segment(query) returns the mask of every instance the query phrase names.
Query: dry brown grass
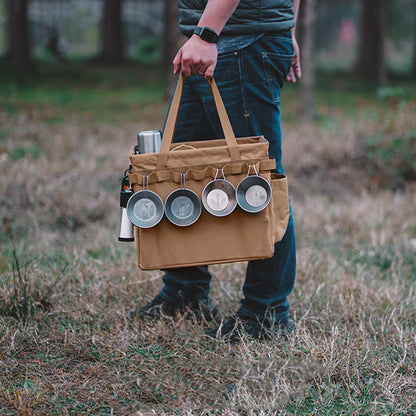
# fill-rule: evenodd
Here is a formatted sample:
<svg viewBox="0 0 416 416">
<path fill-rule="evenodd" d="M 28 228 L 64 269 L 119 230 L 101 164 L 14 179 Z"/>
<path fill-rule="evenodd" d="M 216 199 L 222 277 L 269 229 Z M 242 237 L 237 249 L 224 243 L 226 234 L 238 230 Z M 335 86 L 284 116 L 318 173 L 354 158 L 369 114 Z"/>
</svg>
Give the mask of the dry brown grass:
<svg viewBox="0 0 416 416">
<path fill-rule="evenodd" d="M 159 127 L 141 121 L 119 124 L 97 121 L 83 113 L 64 114 L 60 108 L 21 105 L 16 113 L 0 106 L 1 241 L 0 260 L 0 382 L 0 413 L 6 415 L 65 415 L 69 414 L 124 415 L 264 415 L 287 414 L 411 415 L 416 413 L 416 310 L 415 277 L 416 200 L 414 184 L 409 182 L 399 190 L 390 190 L 360 167 L 365 135 L 382 134 L 388 128 L 364 117 L 348 118 L 338 109 L 324 109 L 339 125 L 334 131 L 318 124 L 299 126 L 289 123 L 285 126 L 285 163 L 291 187 L 298 242 L 298 279 L 290 300 L 298 332 L 286 342 L 267 343 L 247 340 L 236 346 L 212 342 L 202 335 L 208 325 L 179 317 L 155 322 L 127 322 L 125 313 L 148 300 L 161 288 L 161 272 L 146 272 L 136 269 L 133 246 L 117 242 L 119 181 L 128 161 L 126 156 L 138 130 Z M 224 317 L 237 309 L 244 275 L 244 264 L 213 266 L 212 296 Z M 28 297 L 23 300 L 12 268 L 14 248 L 22 279 L 28 284 Z M 411 101 L 405 111 L 397 109 L 396 134 L 409 129 L 408 108 L 415 108 Z M 11 306 L 24 302 L 34 306 L 26 315 Z M 14 149 L 25 148 L 25 157 L 17 158 Z M 59 123 L 48 122 L 53 117 L 62 117 Z M 364 111 L 373 103 L 363 103 Z"/>
</svg>

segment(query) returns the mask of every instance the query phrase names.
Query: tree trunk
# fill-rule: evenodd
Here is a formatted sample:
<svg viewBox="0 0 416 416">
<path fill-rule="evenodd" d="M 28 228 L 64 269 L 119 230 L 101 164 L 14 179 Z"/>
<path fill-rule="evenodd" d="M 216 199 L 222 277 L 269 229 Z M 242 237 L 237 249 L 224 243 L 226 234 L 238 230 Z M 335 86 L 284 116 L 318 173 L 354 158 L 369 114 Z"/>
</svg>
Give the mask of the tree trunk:
<svg viewBox="0 0 416 416">
<path fill-rule="evenodd" d="M 412 73 L 413 77 L 416 77 L 416 0 L 414 0 L 414 24 L 413 43 L 413 52 L 412 69 Z"/>
<path fill-rule="evenodd" d="M 162 64 L 164 69 L 166 69 L 168 76 L 167 95 L 169 96 L 173 93 L 176 77 L 173 76 L 173 70 L 172 61 L 178 49 L 179 38 L 180 34 L 178 27 L 178 13 L 177 0 L 164 0 L 164 24 L 163 47 L 163 51 Z"/>
<path fill-rule="evenodd" d="M 8 49 L 7 54 L 11 61 L 13 66 L 19 71 L 26 71 L 33 68 L 33 62 L 31 56 L 28 28 L 27 13 L 28 4 L 29 0 L 8 0 L 7 4 L 8 8 Z"/>
<path fill-rule="evenodd" d="M 361 14 L 360 40 L 358 59 L 356 65 L 356 72 L 361 76 L 365 78 L 373 79 L 379 84 L 384 84 L 387 78 L 385 62 L 385 48 L 386 26 L 386 16 L 387 0 L 361 0 L 362 9 Z"/>
<path fill-rule="evenodd" d="M 122 0 L 104 0 L 104 8 L 102 28 L 102 49 L 100 57 L 103 61 L 112 64 L 117 64 L 125 60 L 125 54 L 122 29 L 121 12 L 122 14 Z"/>
<path fill-rule="evenodd" d="M 315 80 L 313 56 L 314 44 L 314 32 L 313 27 L 315 16 L 316 0 L 302 0 L 300 13 L 301 33 L 301 63 L 302 71 L 301 94 L 301 99 L 302 103 L 301 110 L 301 116 L 304 121 L 312 121 L 316 115 L 315 96 Z"/>
</svg>

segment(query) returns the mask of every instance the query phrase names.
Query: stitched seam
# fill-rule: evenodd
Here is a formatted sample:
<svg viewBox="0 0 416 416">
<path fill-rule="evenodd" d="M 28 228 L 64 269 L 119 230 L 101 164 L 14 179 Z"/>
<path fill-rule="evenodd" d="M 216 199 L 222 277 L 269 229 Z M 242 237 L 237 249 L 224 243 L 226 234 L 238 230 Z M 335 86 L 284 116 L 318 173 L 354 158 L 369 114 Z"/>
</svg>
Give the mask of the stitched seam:
<svg viewBox="0 0 416 416">
<path fill-rule="evenodd" d="M 244 114 L 243 114 L 246 118 L 249 114 L 248 109 L 246 103 L 244 87 L 243 70 L 242 72 L 241 62 L 242 60 L 240 54 L 241 53 L 235 52 L 239 71 L 240 89 L 242 98 Z"/>
</svg>

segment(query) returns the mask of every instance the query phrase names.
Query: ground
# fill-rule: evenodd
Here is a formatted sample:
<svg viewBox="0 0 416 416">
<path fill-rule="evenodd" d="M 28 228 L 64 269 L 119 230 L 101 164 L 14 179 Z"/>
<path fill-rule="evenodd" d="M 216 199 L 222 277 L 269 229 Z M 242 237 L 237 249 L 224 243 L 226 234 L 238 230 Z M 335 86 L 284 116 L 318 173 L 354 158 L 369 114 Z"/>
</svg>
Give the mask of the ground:
<svg viewBox="0 0 416 416">
<path fill-rule="evenodd" d="M 127 312 L 151 299 L 161 287 L 161 272 L 147 272 L 137 269 L 133 244 L 117 242 L 119 215 L 119 189 L 121 177 L 128 164 L 128 152 L 140 130 L 161 128 L 168 104 L 158 71 L 123 70 L 84 68 L 70 72 L 53 71 L 20 85 L 11 77 L 0 87 L 0 244 L 0 413 L 4 415 L 64 415 L 69 414 L 130 415 L 230 415 L 416 414 L 416 320 L 414 283 L 416 278 L 416 220 L 414 84 L 406 83 L 376 90 L 345 77 L 334 77 L 317 87 L 318 118 L 312 123 L 299 122 L 299 87 L 286 86 L 282 98 L 284 117 L 284 164 L 288 178 L 296 226 L 298 253 L 297 282 L 289 301 L 298 330 L 288 341 L 264 342 L 246 340 L 237 346 L 214 342 L 202 336 L 209 325 L 180 317 L 153 322 L 127 321 Z M 224 318 L 238 309 L 245 263 L 213 266 L 212 297 Z"/>
</svg>

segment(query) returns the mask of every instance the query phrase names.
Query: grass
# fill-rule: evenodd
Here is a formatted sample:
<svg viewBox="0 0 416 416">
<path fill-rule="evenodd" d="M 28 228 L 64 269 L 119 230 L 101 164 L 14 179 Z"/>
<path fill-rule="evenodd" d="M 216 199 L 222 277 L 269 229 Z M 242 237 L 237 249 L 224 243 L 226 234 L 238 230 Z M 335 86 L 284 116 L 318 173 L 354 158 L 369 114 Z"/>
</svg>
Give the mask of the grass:
<svg viewBox="0 0 416 416">
<path fill-rule="evenodd" d="M 235 346 L 209 341 L 202 334 L 210 325 L 179 317 L 155 322 L 127 322 L 126 312 L 152 298 L 161 287 L 161 272 L 147 272 L 136 269 L 134 246 L 117 242 L 119 214 L 118 197 L 120 180 L 128 161 L 128 152 L 139 130 L 161 128 L 167 105 L 158 73 L 126 68 L 120 72 L 95 67 L 90 71 L 46 69 L 23 86 L 10 77 L 0 88 L 0 220 L 0 413 L 6 415 L 291 415 L 411 415 L 416 413 L 416 309 L 415 279 L 416 199 L 414 178 L 398 168 L 401 160 L 414 161 L 414 84 L 393 85 L 390 93 L 356 88 L 354 79 L 335 77 L 320 80 L 317 98 L 319 118 L 313 124 L 299 124 L 294 115 L 299 107 L 299 87 L 287 86 L 283 94 L 284 128 L 284 163 L 288 175 L 296 224 L 298 251 L 297 282 L 290 299 L 292 313 L 297 323 L 297 333 L 286 342 L 269 343 L 247 340 Z M 224 317 L 238 309 L 245 263 L 213 266 L 212 296 Z"/>
<path fill-rule="evenodd" d="M 147 118 L 153 102 L 159 102 L 164 98 L 166 85 L 162 72 L 149 66 L 147 70 L 132 69 L 128 67 L 119 69 L 109 67 L 104 70 L 93 64 L 84 64 L 68 62 L 63 64 L 49 65 L 39 64 L 37 70 L 33 72 L 17 78 L 4 63 L 0 70 L 0 74 L 3 80 L 0 84 L 0 99 L 6 103 L 5 110 L 10 113 L 16 113 L 22 105 L 43 113 L 43 120 L 49 124 L 59 124 L 63 122 L 67 113 L 74 114 L 80 114 L 98 121 L 117 123 L 126 122 L 133 114 L 137 118 Z M 163 114 L 157 114 L 156 118 L 160 118 Z"/>
</svg>

